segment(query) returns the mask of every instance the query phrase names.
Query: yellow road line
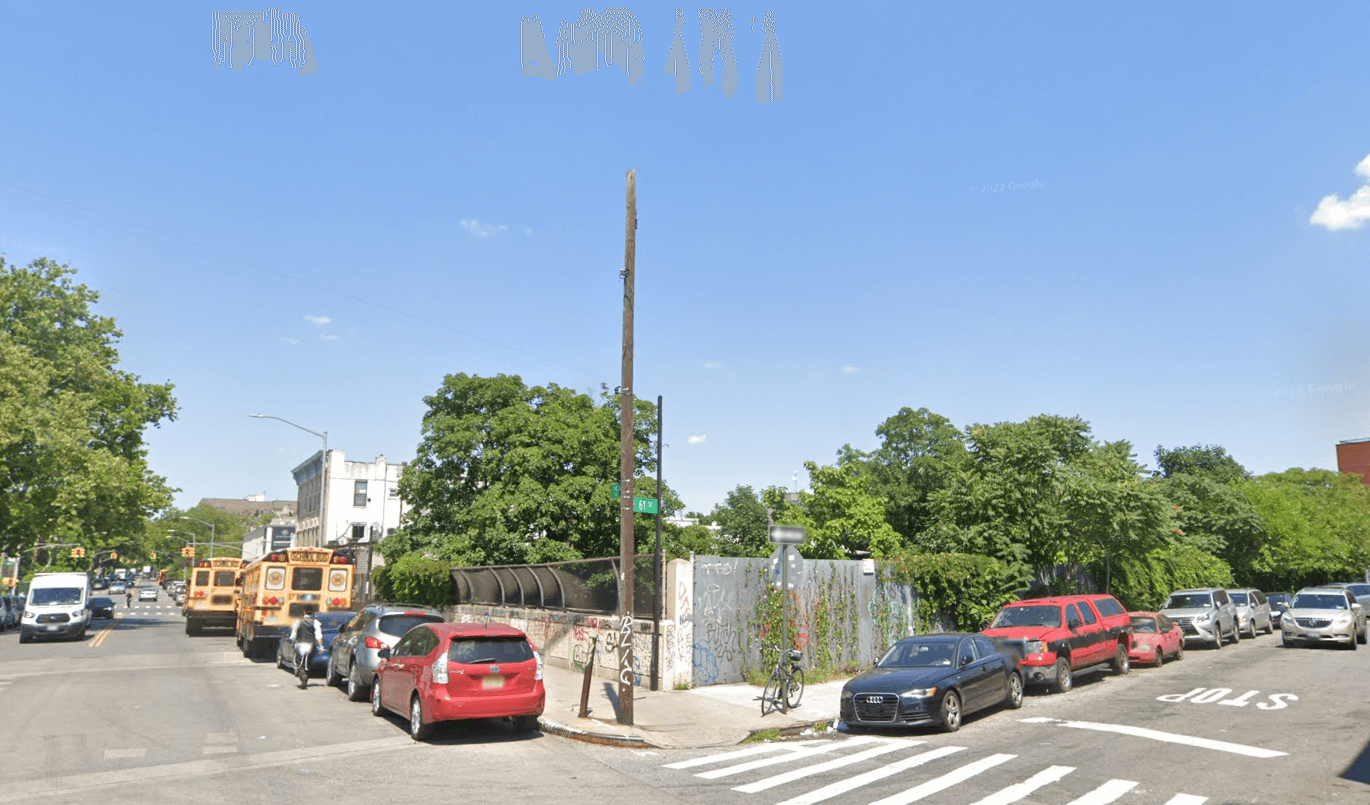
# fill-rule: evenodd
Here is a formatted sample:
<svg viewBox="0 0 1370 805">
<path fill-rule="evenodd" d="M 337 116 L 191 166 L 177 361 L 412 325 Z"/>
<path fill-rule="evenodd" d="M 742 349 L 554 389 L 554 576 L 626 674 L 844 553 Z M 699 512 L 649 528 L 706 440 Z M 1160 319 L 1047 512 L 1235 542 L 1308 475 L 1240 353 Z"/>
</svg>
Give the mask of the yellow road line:
<svg viewBox="0 0 1370 805">
<path fill-rule="evenodd" d="M 97 648 L 103 643 L 110 633 L 115 627 L 117 621 L 121 616 L 116 614 L 109 625 L 96 634 L 87 644 L 88 648 Z"/>
</svg>

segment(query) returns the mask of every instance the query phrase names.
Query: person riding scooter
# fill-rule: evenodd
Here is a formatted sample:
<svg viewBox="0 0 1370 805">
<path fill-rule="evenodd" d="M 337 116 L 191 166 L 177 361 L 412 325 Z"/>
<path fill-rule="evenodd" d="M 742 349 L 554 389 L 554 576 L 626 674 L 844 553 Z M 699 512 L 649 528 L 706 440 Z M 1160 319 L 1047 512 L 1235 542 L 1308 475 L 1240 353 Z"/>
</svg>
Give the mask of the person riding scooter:
<svg viewBox="0 0 1370 805">
<path fill-rule="evenodd" d="M 296 651 L 295 666 L 296 675 L 299 679 L 299 688 L 306 689 L 308 682 L 310 657 L 317 646 L 321 645 L 323 640 L 322 628 L 315 615 L 318 610 L 318 603 L 307 603 L 303 608 L 303 614 L 292 626 L 290 639 Z M 317 602 L 317 596 L 303 596 L 302 601 L 308 599 Z"/>
</svg>

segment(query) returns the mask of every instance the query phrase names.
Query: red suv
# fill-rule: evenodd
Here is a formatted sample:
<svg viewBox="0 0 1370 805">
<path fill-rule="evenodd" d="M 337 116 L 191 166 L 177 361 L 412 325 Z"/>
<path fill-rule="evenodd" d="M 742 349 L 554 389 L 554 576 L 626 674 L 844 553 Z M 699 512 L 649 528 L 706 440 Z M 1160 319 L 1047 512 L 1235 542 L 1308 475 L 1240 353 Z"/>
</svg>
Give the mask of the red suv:
<svg viewBox="0 0 1370 805">
<path fill-rule="evenodd" d="M 1075 595 L 1023 600 L 1004 606 L 983 633 L 1018 645 L 1024 654 L 1023 669 L 1024 677 L 1029 684 L 1049 685 L 1054 692 L 1065 692 L 1072 687 L 1074 674 L 1108 663 L 1117 674 L 1126 674 L 1130 670 L 1128 652 L 1132 629 L 1130 618 L 1120 603 L 1110 595 Z"/>
</svg>

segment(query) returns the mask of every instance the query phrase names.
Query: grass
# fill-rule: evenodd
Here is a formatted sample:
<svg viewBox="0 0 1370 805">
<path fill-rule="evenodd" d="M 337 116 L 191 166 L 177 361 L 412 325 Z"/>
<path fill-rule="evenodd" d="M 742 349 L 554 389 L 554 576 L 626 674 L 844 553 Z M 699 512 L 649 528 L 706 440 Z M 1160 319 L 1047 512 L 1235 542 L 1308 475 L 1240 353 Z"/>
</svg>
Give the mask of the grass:
<svg viewBox="0 0 1370 805">
<path fill-rule="evenodd" d="M 780 739 L 780 731 L 777 729 L 766 729 L 754 733 L 746 738 L 742 743 L 749 743 L 767 742 Z"/>
</svg>

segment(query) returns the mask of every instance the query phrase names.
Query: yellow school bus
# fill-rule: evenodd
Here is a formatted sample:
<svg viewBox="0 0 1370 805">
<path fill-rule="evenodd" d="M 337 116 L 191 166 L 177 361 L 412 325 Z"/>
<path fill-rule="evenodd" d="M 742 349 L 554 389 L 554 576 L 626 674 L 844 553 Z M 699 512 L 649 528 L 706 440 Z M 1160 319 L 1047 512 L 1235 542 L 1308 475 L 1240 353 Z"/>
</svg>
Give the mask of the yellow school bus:
<svg viewBox="0 0 1370 805">
<path fill-rule="evenodd" d="M 199 560 L 191 572 L 182 613 L 186 619 L 186 635 L 198 636 L 204 628 L 221 627 L 232 627 L 236 624 L 240 572 L 246 563 L 240 558 L 223 557 Z"/>
<path fill-rule="evenodd" d="M 244 656 L 253 657 L 273 651 L 277 640 L 288 633 L 293 623 L 308 609 L 323 612 L 350 610 L 354 568 L 351 557 L 328 549 L 312 548 L 294 548 L 283 551 L 274 551 L 251 563 L 243 570 L 236 619 L 236 636 Z"/>
</svg>

